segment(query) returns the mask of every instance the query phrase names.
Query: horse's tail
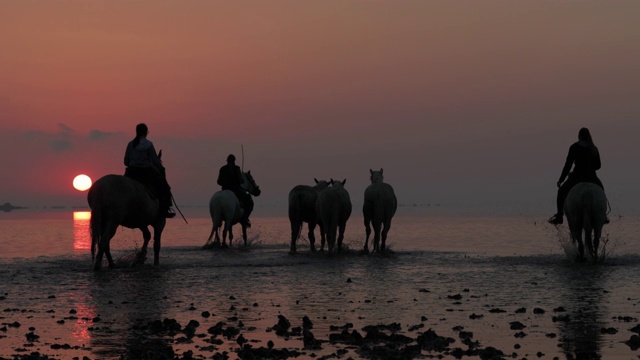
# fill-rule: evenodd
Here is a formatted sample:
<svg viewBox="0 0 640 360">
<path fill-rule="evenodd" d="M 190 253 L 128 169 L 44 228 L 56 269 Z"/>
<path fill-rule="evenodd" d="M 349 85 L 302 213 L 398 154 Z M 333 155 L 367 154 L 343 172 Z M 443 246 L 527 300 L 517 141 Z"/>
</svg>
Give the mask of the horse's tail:
<svg viewBox="0 0 640 360">
<path fill-rule="evenodd" d="M 218 231 L 221 226 L 222 222 L 222 211 L 219 197 L 221 192 L 214 193 L 209 202 L 209 209 L 210 215 L 212 222 L 212 228 L 209 236 L 204 246 L 208 246 L 211 242 L 211 240 Z"/>
<path fill-rule="evenodd" d="M 592 192 L 588 192 L 583 195 L 582 221 L 580 230 L 583 234 L 583 241 L 586 246 L 588 252 L 591 257 L 595 260 L 597 260 L 597 249 L 593 249 L 593 242 L 592 233 L 594 226 L 593 222 L 595 218 L 593 213 L 595 204 L 594 197 Z"/>
<path fill-rule="evenodd" d="M 302 230 L 302 225 L 303 221 L 302 217 L 303 207 L 303 196 L 292 192 L 289 196 L 289 203 L 288 214 L 290 222 L 293 227 L 294 223 L 298 228 L 297 234 L 295 234 L 295 239 L 291 239 L 296 242 L 300 237 Z"/>
<path fill-rule="evenodd" d="M 102 220 L 102 212 L 99 206 L 91 209 L 90 227 L 91 241 L 91 250 L 92 262 L 95 258 L 96 249 L 99 245 L 102 232 L 102 226 L 101 228 Z"/>
<path fill-rule="evenodd" d="M 216 228 L 215 224 L 212 224 L 212 228 L 209 236 L 206 243 L 207 245 L 210 242 L 216 230 Z"/>
</svg>

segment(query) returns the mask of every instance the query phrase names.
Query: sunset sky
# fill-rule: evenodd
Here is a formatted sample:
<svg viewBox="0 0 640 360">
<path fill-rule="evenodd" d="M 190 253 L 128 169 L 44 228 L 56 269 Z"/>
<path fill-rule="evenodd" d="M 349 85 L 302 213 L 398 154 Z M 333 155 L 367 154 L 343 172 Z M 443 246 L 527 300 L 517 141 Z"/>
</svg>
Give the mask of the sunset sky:
<svg viewBox="0 0 640 360">
<path fill-rule="evenodd" d="M 312 184 L 314 179 L 345 179 L 356 209 L 361 204 L 370 169 L 384 168 L 385 180 L 393 186 L 401 204 L 440 204 L 475 209 L 506 207 L 524 213 L 554 214 L 556 184 L 570 144 L 576 140 L 579 127 L 588 126 L 601 153 L 603 166 L 599 173 L 615 213 L 627 214 L 640 212 L 640 153 L 637 139 L 640 134 L 640 1 L 494 1 L 389 1 L 260 1 L 33 1 L 7 0 L 0 3 L 0 201 L 24 206 L 86 205 L 86 193 L 72 189 L 73 176 L 84 172 L 94 180 L 109 173 L 124 173 L 123 156 L 127 142 L 135 136 L 135 124 L 145 122 L 150 128 L 149 138 L 162 153 L 176 201 L 181 205 L 205 206 L 217 187 L 216 174 L 230 152 L 240 158 L 244 146 L 244 170 L 251 170 L 263 193 L 255 204 L 285 214 L 288 191 L 297 184 Z"/>
</svg>

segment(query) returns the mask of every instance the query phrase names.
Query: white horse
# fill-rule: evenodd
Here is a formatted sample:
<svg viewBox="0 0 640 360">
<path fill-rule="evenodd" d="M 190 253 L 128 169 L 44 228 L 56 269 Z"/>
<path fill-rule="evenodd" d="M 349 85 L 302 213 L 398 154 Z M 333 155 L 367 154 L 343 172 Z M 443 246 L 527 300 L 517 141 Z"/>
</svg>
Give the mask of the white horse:
<svg viewBox="0 0 640 360">
<path fill-rule="evenodd" d="M 351 215 L 352 207 L 348 191 L 343 187 L 346 182 L 346 178 L 342 182 L 331 179 L 330 183 L 333 185 L 318 194 L 317 212 L 325 232 L 328 245 L 328 251 L 331 253 L 336 245 L 336 233 L 338 233 L 337 238 L 337 251 L 341 250 L 347 221 Z M 321 242 L 321 251 L 324 251 L 324 239 Z"/>
<path fill-rule="evenodd" d="M 230 190 L 221 190 L 214 193 L 211 198 L 209 204 L 210 215 L 213 223 L 211 232 L 203 248 L 216 247 L 227 247 L 226 242 L 227 232 L 229 235 L 229 245 L 230 247 L 233 239 L 232 226 L 240 221 L 243 212 L 238 199 L 234 192 Z M 243 182 L 242 186 L 250 195 L 259 196 L 261 191 L 250 172 L 243 172 Z M 242 229 L 242 234 L 245 246 L 247 246 L 247 240 L 246 225 L 241 223 Z M 224 225 L 222 239 L 222 245 L 220 243 L 219 229 L 224 221 Z M 210 242 L 215 233 L 215 239 L 212 245 Z"/>
<path fill-rule="evenodd" d="M 111 174 L 103 177 L 96 181 L 89 190 L 87 198 L 91 211 L 90 227 L 92 240 L 91 251 L 94 262 L 94 270 L 100 270 L 102 263 L 102 255 L 106 255 L 110 269 L 115 267 L 110 251 L 110 242 L 120 225 L 133 229 L 137 228 L 142 231 L 144 242 L 141 250 L 137 257 L 137 262 L 144 262 L 151 234 L 147 226 L 152 226 L 154 233 L 154 265 L 159 265 L 159 254 L 161 246 L 161 235 L 166 223 L 166 218 L 159 211 L 159 199 L 152 196 L 147 187 L 140 182 L 125 176 Z M 97 255 L 94 254 L 97 246 Z"/>
<path fill-rule="evenodd" d="M 594 183 L 582 182 L 575 185 L 569 192 L 565 201 L 564 208 L 568 223 L 572 240 L 578 243 L 579 256 L 577 260 L 584 260 L 584 247 L 585 243 L 589 255 L 595 261 L 604 260 L 605 253 L 598 255 L 600 240 L 603 226 L 606 220 L 607 204 L 607 199 L 603 189 Z M 583 242 L 583 232 L 584 234 L 584 245 Z"/>
<path fill-rule="evenodd" d="M 371 183 L 366 189 L 364 195 L 363 213 L 366 232 L 366 239 L 363 251 L 368 252 L 368 243 L 371 232 L 371 224 L 374 231 L 373 246 L 373 252 L 384 252 L 385 250 L 387 235 L 391 225 L 391 221 L 397 209 L 397 200 L 392 186 L 383 182 L 383 168 L 378 171 L 374 171 L 370 169 L 370 177 Z M 383 241 L 379 246 L 380 239 Z"/>
<path fill-rule="evenodd" d="M 325 240 L 325 233 L 322 225 L 319 221 L 316 209 L 316 203 L 318 198 L 318 194 L 329 186 L 329 181 L 313 179 L 317 182 L 315 186 L 301 185 L 297 185 L 289 192 L 288 199 L 288 213 L 291 226 L 291 237 L 290 254 L 295 254 L 297 250 L 296 247 L 296 242 L 300 235 L 302 230 L 303 223 L 307 221 L 308 227 L 308 236 L 310 244 L 310 248 L 312 252 L 316 252 L 315 243 L 315 237 L 314 232 L 316 225 L 319 225 L 322 244 Z"/>
</svg>

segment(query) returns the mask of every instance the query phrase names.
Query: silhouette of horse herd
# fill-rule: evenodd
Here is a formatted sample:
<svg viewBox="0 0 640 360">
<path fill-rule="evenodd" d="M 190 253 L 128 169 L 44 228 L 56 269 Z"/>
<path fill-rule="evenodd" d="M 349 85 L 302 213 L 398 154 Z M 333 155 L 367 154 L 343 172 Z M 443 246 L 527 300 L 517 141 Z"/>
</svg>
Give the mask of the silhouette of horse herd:
<svg viewBox="0 0 640 360">
<path fill-rule="evenodd" d="M 161 235 L 166 223 L 166 218 L 159 215 L 159 202 L 142 183 L 121 175 L 106 175 L 94 183 L 88 194 L 88 202 L 92 212 L 90 227 L 92 241 L 91 250 L 95 271 L 101 268 L 103 254 L 107 259 L 109 267 L 115 267 L 110 251 L 109 244 L 119 226 L 142 230 L 143 235 L 143 246 L 137 255 L 136 262 L 144 262 L 151 235 L 148 226 L 153 227 L 154 249 L 154 265 L 159 265 L 159 254 L 161 246 Z M 326 243 L 328 253 L 341 251 L 347 221 L 352 213 L 352 206 L 349 194 L 345 187 L 346 180 L 315 180 L 315 186 L 299 185 L 292 188 L 288 195 L 288 215 L 291 227 L 290 254 L 295 254 L 304 223 L 308 223 L 308 236 L 310 251 L 316 253 L 315 228 L 319 227 L 321 240 L 320 251 L 324 251 Z M 595 261 L 601 261 L 605 256 L 598 253 L 599 242 L 606 217 L 607 198 L 599 187 L 588 183 L 579 183 L 570 191 L 564 206 L 572 241 L 577 244 L 579 252 L 576 260 L 583 261 L 585 242 L 588 256 Z M 363 251 L 369 254 L 369 241 L 373 227 L 372 253 L 385 253 L 386 241 L 393 217 L 397 209 L 397 200 L 392 186 L 383 181 L 383 169 L 369 170 L 371 183 L 364 191 L 363 213 L 366 237 Z M 227 247 L 226 240 L 228 235 L 230 247 L 233 239 L 232 226 L 240 222 L 242 209 L 236 196 L 231 190 L 220 190 L 213 194 L 208 205 L 212 221 L 212 230 L 203 248 Z M 251 196 L 260 196 L 260 191 L 250 171 L 243 173 L 244 182 L 243 187 Z M 244 245 L 247 246 L 247 226 L 241 223 Z M 223 235 L 218 235 L 221 227 Z"/>
</svg>

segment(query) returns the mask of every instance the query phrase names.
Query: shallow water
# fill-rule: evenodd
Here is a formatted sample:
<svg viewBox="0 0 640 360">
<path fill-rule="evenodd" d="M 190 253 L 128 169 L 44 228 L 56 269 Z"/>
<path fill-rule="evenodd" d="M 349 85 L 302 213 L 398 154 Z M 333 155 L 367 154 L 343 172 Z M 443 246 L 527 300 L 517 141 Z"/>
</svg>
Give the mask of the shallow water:
<svg viewBox="0 0 640 360">
<path fill-rule="evenodd" d="M 616 218 L 606 229 L 609 255 L 603 266 L 569 261 L 560 242 L 568 237 L 566 226 L 558 230 L 544 222 L 544 216 L 455 216 L 400 209 L 388 239 L 391 255 L 359 255 L 365 233 L 361 218 L 354 216 L 349 222 L 344 242 L 351 251 L 333 256 L 309 253 L 305 235 L 299 242 L 299 255 L 288 255 L 289 227 L 287 218 L 254 216 L 249 248 L 241 248 L 238 234 L 229 250 L 200 250 L 210 232 L 211 221 L 198 208 L 187 214 L 189 225 L 178 219 L 171 220 L 163 236 L 159 268 L 147 263 L 144 267 L 92 270 L 89 249 L 88 219 L 68 212 L 46 213 L 9 213 L 0 215 L 1 242 L 0 275 L 1 282 L 0 321 L 6 329 L 0 332 L 0 358 L 35 351 L 59 358 L 86 356 L 93 359 L 128 357 L 147 340 L 139 328 L 155 320 L 174 319 L 184 327 L 191 319 L 200 322 L 195 338 L 169 336 L 171 348 L 178 355 L 192 349 L 194 357 L 209 358 L 217 352 L 227 351 L 232 359 L 239 347 L 234 336 L 212 347 L 207 330 L 220 321 L 237 326 L 254 347 L 264 346 L 269 339 L 279 348 L 297 349 L 305 354 L 302 358 L 335 354 L 338 348 L 353 358 L 365 357 L 352 347 L 324 342 L 321 349 L 305 350 L 300 336 L 277 336 L 271 329 L 283 314 L 293 326 L 301 326 L 304 315 L 312 319 L 314 337 L 325 342 L 337 330 L 330 328 L 351 323 L 357 332 L 367 325 L 400 323 L 402 333 L 413 338 L 430 328 L 438 334 L 457 340 L 450 346 L 466 348 L 459 339 L 460 325 L 484 347 L 491 346 L 516 357 L 570 358 L 593 353 L 605 359 L 636 359 L 639 353 L 623 343 L 636 333 L 629 330 L 638 324 L 640 295 L 640 248 L 638 243 L 639 219 L 635 217 Z M 140 232 L 122 228 L 113 240 L 114 258 L 125 258 L 141 245 Z M 510 328 L 516 320 L 525 326 L 522 330 Z M 422 350 L 421 357 L 438 355 Z M 30 332 L 40 337 L 34 340 L 26 337 Z"/>
</svg>

